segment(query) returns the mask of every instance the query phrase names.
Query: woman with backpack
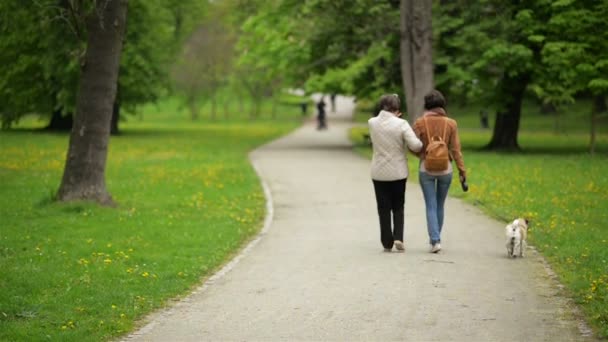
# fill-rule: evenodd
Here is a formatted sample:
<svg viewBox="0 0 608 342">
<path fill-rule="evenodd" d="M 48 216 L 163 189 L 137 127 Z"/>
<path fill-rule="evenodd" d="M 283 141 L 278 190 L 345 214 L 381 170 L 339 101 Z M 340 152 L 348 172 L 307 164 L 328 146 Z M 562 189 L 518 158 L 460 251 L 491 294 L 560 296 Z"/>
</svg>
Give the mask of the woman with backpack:
<svg viewBox="0 0 608 342">
<path fill-rule="evenodd" d="M 441 92 L 434 90 L 424 97 L 424 105 L 425 111 L 423 115 L 417 119 L 413 126 L 414 131 L 423 143 L 423 147 L 418 155 L 420 159 L 419 180 L 424 197 L 426 208 L 427 228 L 431 247 L 430 252 L 435 254 L 441 250 L 441 233 L 444 221 L 444 205 L 452 179 L 453 170 L 451 161 L 455 159 L 460 181 L 465 189 L 466 181 L 466 174 L 457 127 L 456 121 L 448 117 L 445 109 L 446 101 Z"/>
</svg>

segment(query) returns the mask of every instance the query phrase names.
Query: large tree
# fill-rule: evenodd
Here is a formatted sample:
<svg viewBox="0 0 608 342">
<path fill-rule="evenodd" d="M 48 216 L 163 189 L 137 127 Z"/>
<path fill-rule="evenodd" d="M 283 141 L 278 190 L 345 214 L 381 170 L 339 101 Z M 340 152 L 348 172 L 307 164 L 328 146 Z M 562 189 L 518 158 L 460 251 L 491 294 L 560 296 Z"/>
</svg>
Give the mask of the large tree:
<svg viewBox="0 0 608 342">
<path fill-rule="evenodd" d="M 54 112 L 60 114 L 72 111 L 75 100 L 75 85 L 77 81 L 81 53 L 83 46 L 76 33 L 78 28 L 70 24 L 67 1 L 53 0 L 6 0 L 0 2 L 0 64 L 4 67 L 0 77 L 0 116 L 3 128 L 7 128 L 26 114 L 37 113 L 47 116 Z M 71 108 L 67 103 L 72 103 Z"/>
<path fill-rule="evenodd" d="M 386 92 L 404 93 L 410 119 L 414 119 L 422 113 L 423 96 L 433 88 L 432 33 L 432 0 L 394 0 L 381 2 L 370 0 L 347 1 L 343 0 L 321 0 L 306 2 L 289 0 L 267 2 L 257 7 L 257 13 L 246 21 L 240 47 L 246 46 L 240 60 L 251 66 L 259 66 L 269 77 L 272 73 L 278 75 L 283 84 L 296 87 L 304 86 L 307 90 L 327 93 L 342 92 L 364 98 L 373 99 Z"/>
<path fill-rule="evenodd" d="M 433 57 L 432 4 L 432 0 L 401 0 L 400 11 L 401 16 L 400 27 L 400 52 L 401 70 L 402 76 L 408 115 L 411 123 L 423 113 L 424 101 L 424 96 L 433 89 L 434 72 Z"/>
<path fill-rule="evenodd" d="M 72 129 L 63 177 L 57 196 L 60 201 L 90 200 L 103 204 L 112 204 L 112 198 L 106 189 L 105 178 L 105 169 L 109 140 L 110 124 L 116 93 L 120 60 L 126 24 L 127 8 L 127 0 L 95 1 L 93 10 L 87 15 L 86 26 L 88 35 L 86 51 L 78 89 L 75 121 Z"/>
<path fill-rule="evenodd" d="M 72 127 L 72 114 L 75 110 L 80 66 L 83 61 L 87 38 L 87 30 L 83 13 L 95 1 L 43 0 L 5 0 L 0 3 L 0 26 L 2 33 L 0 40 L 0 60 L 4 72 L 0 74 L 0 115 L 4 128 L 8 127 L 24 115 L 36 114 L 42 117 L 51 117 L 49 127 L 68 130 Z M 118 92 L 112 124 L 112 130 L 118 131 L 118 114 L 123 107 L 131 114 L 137 106 L 154 101 L 168 93 L 170 88 L 169 69 L 185 38 L 201 19 L 207 7 L 206 3 L 198 0 L 131 0 L 128 5 L 129 17 L 121 61 Z"/>
<path fill-rule="evenodd" d="M 453 3 L 445 1 L 438 9 L 442 16 L 456 18 L 450 22 L 444 18 L 442 24 L 447 24 L 439 48 L 441 63 L 447 70 L 441 84 L 450 84 L 450 93 L 479 102 L 496 111 L 496 120 L 491 140 L 487 146 L 489 149 L 510 150 L 519 150 L 518 136 L 522 102 L 529 84 L 539 77 L 543 72 L 540 62 L 540 52 L 544 43 L 541 38 L 546 30 L 545 26 L 550 14 L 550 1 L 461 0 Z"/>
<path fill-rule="evenodd" d="M 583 95 L 592 98 L 592 108 L 590 114 L 590 139 L 589 150 L 592 155 L 595 151 L 598 122 L 602 116 L 606 116 L 607 107 L 606 100 L 608 96 L 608 25 L 606 21 L 608 14 L 608 1 L 579 0 L 559 1 L 552 4 L 552 17 L 546 24 L 548 33 L 542 37 L 545 43 L 541 53 L 543 66 L 546 71 L 536 84 L 535 90 L 544 101 L 556 106 L 575 102 L 575 97 Z"/>
<path fill-rule="evenodd" d="M 178 61 L 173 67 L 172 76 L 176 91 L 182 96 L 190 111 L 192 120 L 198 119 L 200 99 L 210 100 L 212 107 L 212 118 L 216 119 L 216 93 L 228 81 L 233 58 L 234 38 L 227 26 L 217 17 L 208 17 L 191 35 L 185 43 Z"/>
</svg>

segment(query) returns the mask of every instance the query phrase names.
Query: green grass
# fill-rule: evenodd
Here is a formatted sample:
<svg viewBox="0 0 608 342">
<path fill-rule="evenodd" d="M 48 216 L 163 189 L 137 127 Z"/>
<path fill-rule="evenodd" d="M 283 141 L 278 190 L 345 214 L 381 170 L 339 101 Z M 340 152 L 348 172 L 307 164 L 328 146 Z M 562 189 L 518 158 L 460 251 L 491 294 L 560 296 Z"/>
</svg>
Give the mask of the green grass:
<svg viewBox="0 0 608 342">
<path fill-rule="evenodd" d="M 157 106 L 149 106 L 122 126 L 123 134 L 111 139 L 106 176 L 108 189 L 118 204 L 118 208 L 106 208 L 87 203 L 61 204 L 50 200 L 59 185 L 68 141 L 67 135 L 48 134 L 30 130 L 0 132 L 0 213 L 2 218 L 0 239 L 0 341 L 38 341 L 42 340 L 83 341 L 108 340 L 129 332 L 145 314 L 164 306 L 169 299 L 185 294 L 224 262 L 260 229 L 265 213 L 265 201 L 259 182 L 246 156 L 250 150 L 294 128 L 299 124 L 297 108 L 284 107 L 275 121 L 264 119 L 256 121 L 233 119 L 228 122 L 189 122 L 186 113 L 177 107 L 175 101 L 166 101 Z M 39 125 L 38 120 L 23 121 L 23 126 Z"/>
<path fill-rule="evenodd" d="M 459 186 L 451 186 L 450 194 L 482 208 L 490 215 L 506 222 L 518 216 L 527 216 L 531 221 L 530 241 L 547 259 L 566 287 L 568 294 L 580 305 L 588 320 L 602 338 L 608 337 L 608 195 L 608 137 L 605 132 L 598 139 L 598 155 L 591 157 L 587 152 L 588 136 L 581 132 L 583 124 L 579 123 L 559 134 L 555 133 L 551 125 L 551 118 L 527 112 L 522 118 L 523 129 L 519 140 L 524 153 L 502 153 L 484 152 L 479 149 L 489 141 L 492 132 L 476 129 L 478 111 L 471 110 L 468 117 L 464 109 L 457 113 L 470 189 L 468 193 L 463 193 Z M 367 133 L 367 126 L 353 128 L 350 133 L 357 151 L 367 157 L 371 157 L 371 149 L 363 143 L 362 135 Z M 417 181 L 417 159 L 411 156 L 409 168 L 412 181 Z M 572 123 L 577 120 L 577 112 L 563 118 Z M 604 122 L 600 129 L 605 129 L 608 125 Z"/>
</svg>

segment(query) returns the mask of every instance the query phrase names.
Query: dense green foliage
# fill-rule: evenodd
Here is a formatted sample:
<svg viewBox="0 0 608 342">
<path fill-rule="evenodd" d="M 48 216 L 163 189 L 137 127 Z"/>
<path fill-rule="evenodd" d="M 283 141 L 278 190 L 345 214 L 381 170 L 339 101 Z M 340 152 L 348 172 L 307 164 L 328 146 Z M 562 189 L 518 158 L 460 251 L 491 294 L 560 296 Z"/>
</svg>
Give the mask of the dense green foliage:
<svg viewBox="0 0 608 342">
<path fill-rule="evenodd" d="M 86 34 L 84 19 L 90 10 L 86 6 L 88 1 L 79 2 L 48 0 L 9 0 L 0 2 L 1 21 L 0 56 L 4 71 L 0 77 L 0 114 L 3 126 L 8 127 L 24 115 L 32 113 L 48 117 L 56 110 L 69 115 L 74 112 L 77 86 L 86 46 Z M 121 62 L 117 100 L 119 104 L 130 109 L 138 105 L 153 101 L 166 94 L 169 87 L 168 69 L 185 36 L 193 29 L 193 18 L 200 20 L 204 11 L 204 2 L 192 1 L 131 0 L 129 4 L 127 30 Z"/>
<path fill-rule="evenodd" d="M 358 0 L 354 1 L 234 0 L 210 3 L 195 1 L 148 1 L 132 0 L 129 6 L 129 20 L 119 84 L 118 103 L 129 108 L 154 100 L 173 89 L 183 96 L 187 105 L 196 102 L 194 98 L 214 100 L 219 89 L 228 88 L 238 95 L 256 100 L 272 96 L 284 88 L 302 88 L 312 92 L 336 92 L 352 94 L 360 98 L 374 99 L 386 92 L 402 93 L 399 59 L 399 1 Z M 481 103 L 489 110 L 513 112 L 519 104 L 512 99 L 520 89 L 541 102 L 557 107 L 592 94 L 605 99 L 608 88 L 606 46 L 608 4 L 604 1 L 575 0 L 551 1 L 458 0 L 449 2 L 435 1 L 433 22 L 437 87 L 458 101 Z M 47 116 L 54 111 L 73 112 L 80 60 L 84 52 L 81 9 L 57 6 L 55 0 L 22 2 L 11 0 L 0 5 L 3 14 L 0 56 L 6 71 L 0 78 L 0 111 L 6 126 L 28 112 Z"/>
<path fill-rule="evenodd" d="M 0 179 L 0 214 L 2 221 L 0 232 L 0 335 L 1 341 L 39 341 L 48 339 L 66 341 L 96 341 L 112 339 L 129 331 L 136 320 L 166 304 L 169 299 L 185 293 L 217 268 L 260 228 L 265 212 L 265 200 L 257 177 L 248 160 L 248 151 L 290 130 L 300 122 L 297 107 L 281 107 L 280 116 L 269 126 L 268 117 L 253 124 L 239 118 L 220 124 L 191 123 L 185 110 L 179 110 L 172 100 L 158 106 L 147 106 L 141 114 L 146 120 L 127 122 L 122 135 L 112 139 L 108 164 L 108 187 L 119 204 L 117 208 L 105 208 L 87 203 L 63 204 L 52 203 L 49 198 L 59 184 L 67 137 L 33 131 L 0 131 Z"/>
</svg>

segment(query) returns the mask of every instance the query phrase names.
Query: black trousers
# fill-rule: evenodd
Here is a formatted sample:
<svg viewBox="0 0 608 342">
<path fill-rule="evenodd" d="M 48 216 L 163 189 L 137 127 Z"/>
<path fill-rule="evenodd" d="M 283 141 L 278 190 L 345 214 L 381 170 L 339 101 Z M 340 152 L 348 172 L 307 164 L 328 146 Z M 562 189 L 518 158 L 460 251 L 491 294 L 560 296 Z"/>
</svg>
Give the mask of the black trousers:
<svg viewBox="0 0 608 342">
<path fill-rule="evenodd" d="M 381 241 L 384 248 L 392 249 L 394 240 L 403 241 L 404 229 L 404 207 L 406 183 L 407 179 L 392 181 L 381 181 L 373 180 L 379 218 L 380 223 Z M 391 228 L 391 213 L 393 226 Z"/>
</svg>

